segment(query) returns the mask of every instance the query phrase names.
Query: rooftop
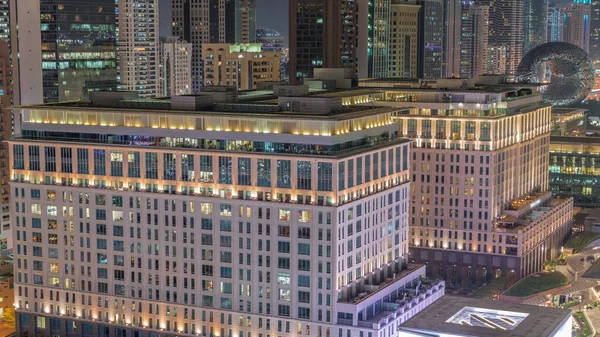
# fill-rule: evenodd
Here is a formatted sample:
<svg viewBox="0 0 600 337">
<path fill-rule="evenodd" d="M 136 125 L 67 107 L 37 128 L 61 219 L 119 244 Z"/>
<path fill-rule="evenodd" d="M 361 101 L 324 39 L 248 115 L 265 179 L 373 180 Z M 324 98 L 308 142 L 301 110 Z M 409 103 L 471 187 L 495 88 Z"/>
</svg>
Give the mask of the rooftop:
<svg viewBox="0 0 600 337">
<path fill-rule="evenodd" d="M 571 315 L 571 310 L 533 306 L 495 301 L 491 301 L 450 296 L 444 296 L 426 308 L 403 324 L 400 329 L 421 333 L 428 336 L 435 336 L 440 333 L 471 337 L 472 336 L 501 337 L 510 336 L 514 337 L 525 336 L 551 336 L 566 322 Z"/>
<path fill-rule="evenodd" d="M 394 285 L 397 281 L 402 279 L 416 272 L 418 272 L 414 276 L 418 274 L 419 269 L 425 265 L 421 264 L 408 264 L 406 268 L 397 273 L 395 273 L 393 278 L 382 280 L 381 283 L 371 285 L 367 285 L 368 288 L 363 292 L 359 293 L 356 297 L 349 298 L 346 300 L 343 299 L 338 301 L 340 303 L 347 303 L 358 304 L 366 300 L 370 297 L 377 294 L 381 291 L 390 286 Z M 413 288 L 416 287 L 417 283 L 411 281 L 410 283 Z M 416 278 L 415 281 L 419 281 Z"/>
<path fill-rule="evenodd" d="M 600 137 L 593 137 L 583 136 L 579 137 L 573 136 L 551 136 L 551 143 L 558 144 L 562 143 L 565 144 L 596 144 L 600 145 Z"/>
<path fill-rule="evenodd" d="M 552 192 L 541 192 L 539 193 L 532 193 L 512 201 L 509 207 L 497 220 L 494 225 L 495 231 L 512 232 L 526 231 L 530 229 L 529 225 L 535 224 L 541 219 L 551 213 L 557 207 L 569 202 L 569 199 L 552 198 Z"/>
<path fill-rule="evenodd" d="M 24 106 L 13 108 L 17 110 L 54 110 L 79 112 L 83 110 L 116 113 L 143 113 L 177 115 L 188 115 L 218 117 L 241 117 L 245 116 L 274 118 L 322 120 L 342 120 L 358 118 L 391 112 L 402 108 L 379 107 L 356 105 L 348 106 L 342 104 L 341 98 L 349 96 L 362 95 L 356 92 L 364 91 L 364 94 L 377 92 L 372 90 L 352 90 L 349 92 L 335 91 L 323 94 L 312 94 L 300 97 L 285 97 L 275 98 L 270 91 L 245 92 L 238 95 L 213 97 L 208 93 L 204 95 L 185 95 L 168 98 L 144 99 L 128 96 L 133 92 L 112 92 L 97 100 L 79 101 L 68 101 Z M 122 94 L 122 97 L 115 97 L 116 94 Z"/>
</svg>

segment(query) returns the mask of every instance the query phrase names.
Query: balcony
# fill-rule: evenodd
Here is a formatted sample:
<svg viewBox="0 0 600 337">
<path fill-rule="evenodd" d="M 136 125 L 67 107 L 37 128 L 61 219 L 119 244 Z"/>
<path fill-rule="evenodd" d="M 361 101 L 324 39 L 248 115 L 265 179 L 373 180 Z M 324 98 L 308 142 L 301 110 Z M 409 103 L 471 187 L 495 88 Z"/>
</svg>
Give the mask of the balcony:
<svg viewBox="0 0 600 337">
<path fill-rule="evenodd" d="M 409 296 L 404 300 L 398 300 L 394 303 L 384 302 L 383 311 L 368 320 L 358 321 L 358 326 L 366 328 L 379 330 L 387 325 L 392 323 L 397 319 L 401 319 L 400 325 L 401 324 L 441 297 L 445 294 L 445 282 L 440 280 L 423 292 L 422 289 L 419 294 L 415 296 Z M 410 315 L 410 309 L 421 307 L 414 313 Z"/>
<path fill-rule="evenodd" d="M 356 322 L 352 319 L 348 319 L 338 318 L 336 323 L 341 325 L 358 326 L 358 327 L 379 330 L 386 326 L 399 320 L 398 324 L 401 324 L 444 295 L 445 291 L 445 282 L 442 280 L 429 280 L 421 277 L 422 282 L 419 286 L 408 288 L 404 291 L 399 292 L 399 297 L 393 301 L 384 299 L 381 303 L 380 311 L 364 319 L 365 311 L 358 314 Z M 414 308 L 418 309 L 411 312 Z"/>
<path fill-rule="evenodd" d="M 337 324 L 355 326 L 372 329 L 378 329 L 399 319 L 403 322 L 440 297 L 444 295 L 445 282 L 441 280 L 430 280 L 424 277 L 425 271 L 425 265 L 409 265 L 406 269 L 402 270 L 391 277 L 378 282 L 377 278 L 378 274 L 370 274 L 370 280 L 361 279 L 340 290 L 340 298 L 337 304 L 338 315 Z M 415 306 L 419 309 L 411 311 Z M 373 284 L 362 284 L 368 282 Z"/>
</svg>

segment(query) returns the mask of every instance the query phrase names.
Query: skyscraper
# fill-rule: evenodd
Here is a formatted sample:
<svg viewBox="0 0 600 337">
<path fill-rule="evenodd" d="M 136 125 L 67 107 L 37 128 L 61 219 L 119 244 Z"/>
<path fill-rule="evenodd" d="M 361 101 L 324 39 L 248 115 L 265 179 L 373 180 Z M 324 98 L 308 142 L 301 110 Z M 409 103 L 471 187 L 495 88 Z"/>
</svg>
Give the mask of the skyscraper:
<svg viewBox="0 0 600 337">
<path fill-rule="evenodd" d="M 280 79 L 283 83 L 289 81 L 288 70 L 288 50 L 285 46 L 285 37 L 280 33 L 272 29 L 264 28 L 257 28 L 256 31 L 256 42 L 262 44 L 262 51 L 274 51 L 281 52 L 281 59 L 279 62 L 280 75 Z"/>
<path fill-rule="evenodd" d="M 443 78 L 442 68 L 443 58 L 443 38 L 444 26 L 443 22 L 444 0 L 418 0 L 417 4 L 421 6 L 419 25 L 418 69 L 418 74 L 419 78 Z"/>
<path fill-rule="evenodd" d="M 228 24 L 226 21 L 226 5 L 225 0 L 172 0 L 172 14 L 173 20 L 172 35 L 177 36 L 188 42 L 192 43 L 193 48 L 192 53 L 192 78 L 193 92 L 198 92 L 202 83 L 203 74 L 202 53 L 202 45 L 208 43 L 222 43 L 226 41 L 226 27 Z"/>
<path fill-rule="evenodd" d="M 10 139 L 12 135 L 13 125 L 12 111 L 10 109 L 12 102 L 12 74 L 9 43 L 6 39 L 0 38 L 0 134 L 2 141 L 6 141 Z M 0 196 L 1 202 L 4 206 L 0 212 L 0 250 L 10 249 L 13 248 L 13 234 L 12 232 L 13 226 L 10 215 L 9 206 L 11 204 L 9 183 L 10 177 L 9 169 L 10 165 L 8 146 L 4 144 L 0 149 Z"/>
<path fill-rule="evenodd" d="M 444 77 L 456 77 L 460 76 L 461 47 L 460 49 L 461 32 L 462 8 L 463 0 L 445 0 L 444 4 L 443 19 L 443 53 L 444 57 L 443 70 Z"/>
<path fill-rule="evenodd" d="M 230 44 L 241 43 L 249 43 L 256 42 L 256 29 L 255 25 L 256 19 L 256 7 L 255 0 L 225 0 L 225 42 Z"/>
<path fill-rule="evenodd" d="M 594 0 L 591 2 L 590 13 L 590 47 L 589 54 L 594 62 L 600 61 L 600 0 Z"/>
<path fill-rule="evenodd" d="M 353 0 L 356 4 L 357 8 L 356 12 L 357 18 L 353 20 L 354 30 L 356 34 L 356 72 L 359 78 L 369 78 L 388 77 L 391 65 L 390 57 L 389 44 L 392 40 L 390 26 L 392 23 L 390 13 L 393 0 Z M 346 26 L 350 25 L 351 21 L 348 21 Z"/>
<path fill-rule="evenodd" d="M 462 17 L 460 25 L 461 26 L 460 49 L 460 78 L 471 78 L 477 75 L 485 74 L 487 72 L 486 65 L 488 45 L 489 19 L 489 6 L 476 3 L 472 1 L 463 1 L 461 7 Z"/>
<path fill-rule="evenodd" d="M 477 2 L 490 5 L 490 17 L 489 44 L 496 46 L 506 46 L 506 73 L 510 76 L 515 75 L 516 70 L 523 54 L 523 0 L 481 0 Z"/>
<path fill-rule="evenodd" d="M 262 44 L 262 49 L 265 51 L 282 51 L 285 47 L 285 37 L 279 32 L 275 30 L 266 28 L 256 28 L 256 42 Z"/>
<path fill-rule="evenodd" d="M 342 68 L 351 68 L 356 75 L 357 70 L 357 49 L 359 42 L 357 36 L 359 29 L 359 14 L 358 5 L 359 1 L 365 2 L 366 0 L 340 0 L 340 5 L 341 28 L 340 55 Z"/>
<path fill-rule="evenodd" d="M 389 68 L 388 77 L 417 78 L 418 50 L 418 30 L 420 5 L 416 5 L 414 1 L 393 1 L 391 7 L 389 49 Z"/>
<path fill-rule="evenodd" d="M 501 75 L 506 74 L 507 64 L 507 47 L 504 45 L 496 45 L 490 44 L 487 49 L 486 62 L 486 74 L 490 74 Z"/>
<path fill-rule="evenodd" d="M 548 30 L 548 0 L 524 0 L 523 7 L 524 12 L 523 31 L 523 54 L 525 54 L 532 49 L 547 42 Z"/>
<path fill-rule="evenodd" d="M 342 64 L 340 42 L 342 34 L 341 1 L 327 0 L 290 0 L 289 9 L 290 68 L 289 72 L 291 84 L 301 82 L 303 78 L 312 77 L 314 69 L 318 67 L 333 68 L 340 68 Z"/>
<path fill-rule="evenodd" d="M 560 9 L 556 7 L 550 6 L 548 9 L 548 19 L 547 42 L 560 42 L 562 33 L 561 30 L 561 22 L 562 22 L 561 18 Z"/>
<path fill-rule="evenodd" d="M 138 91 L 142 97 L 150 97 L 158 95 L 159 65 L 159 37 L 158 0 L 118 0 L 117 5 L 117 19 L 118 25 L 117 46 L 119 65 L 119 90 Z"/>
<path fill-rule="evenodd" d="M 188 95 L 192 93 L 191 66 L 192 44 L 182 40 L 177 37 L 167 37 L 161 38 L 160 47 L 160 74 L 158 96 L 165 97 L 179 95 Z"/>
<path fill-rule="evenodd" d="M 10 42 L 10 16 L 10 11 L 9 0 L 0 0 L 0 40 L 5 40 Z M 10 49 L 10 43 L 9 44 Z"/>
<path fill-rule="evenodd" d="M 561 25 L 561 41 L 573 44 L 589 52 L 590 42 L 590 4 L 581 2 L 582 3 L 573 3 L 560 9 Z"/>
<path fill-rule="evenodd" d="M 106 90 L 116 90 L 117 86 L 116 25 L 115 4 L 113 0 L 101 0 L 83 3 L 77 0 L 65 0 L 58 4 L 52 0 L 32 1 L 21 1 L 11 0 L 10 12 L 13 29 L 11 33 L 12 57 L 14 70 L 17 75 L 14 79 L 14 98 L 16 104 L 30 104 L 87 98 L 89 91 Z"/>
</svg>

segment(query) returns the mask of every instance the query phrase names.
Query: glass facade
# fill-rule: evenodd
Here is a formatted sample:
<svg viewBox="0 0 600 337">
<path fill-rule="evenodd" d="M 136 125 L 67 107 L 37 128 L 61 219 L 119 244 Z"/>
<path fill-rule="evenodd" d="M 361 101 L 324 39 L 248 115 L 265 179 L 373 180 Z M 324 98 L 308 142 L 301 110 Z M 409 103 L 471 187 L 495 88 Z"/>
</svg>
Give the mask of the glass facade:
<svg viewBox="0 0 600 337">
<path fill-rule="evenodd" d="M 115 0 L 98 0 L 91 2 L 83 2 L 79 0 L 64 0 L 59 3 L 53 0 L 40 0 L 42 52 L 43 94 L 45 102 L 56 102 L 60 101 L 86 99 L 90 91 L 98 91 L 117 90 L 116 34 Z"/>
<path fill-rule="evenodd" d="M 574 197 L 574 206 L 585 207 L 600 207 L 600 153 L 587 153 L 564 151 L 566 152 L 550 151 L 550 158 L 549 166 L 550 176 L 550 189 L 554 195 L 564 197 Z M 575 146 L 579 147 L 580 143 Z"/>
</svg>

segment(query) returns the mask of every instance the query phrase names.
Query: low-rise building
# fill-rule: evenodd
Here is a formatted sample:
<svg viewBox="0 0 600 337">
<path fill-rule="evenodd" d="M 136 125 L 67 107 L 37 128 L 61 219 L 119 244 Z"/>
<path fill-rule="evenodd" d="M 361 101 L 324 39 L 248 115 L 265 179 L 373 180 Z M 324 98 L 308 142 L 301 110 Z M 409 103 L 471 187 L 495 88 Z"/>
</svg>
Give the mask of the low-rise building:
<svg viewBox="0 0 600 337">
<path fill-rule="evenodd" d="M 516 337 L 568 337 L 572 335 L 572 314 L 570 310 L 476 299 L 451 296 L 444 296 L 399 327 L 398 337 L 440 337 L 444 336 L 453 337 L 474 337 L 478 336 L 495 337 L 511 336 Z"/>
</svg>

